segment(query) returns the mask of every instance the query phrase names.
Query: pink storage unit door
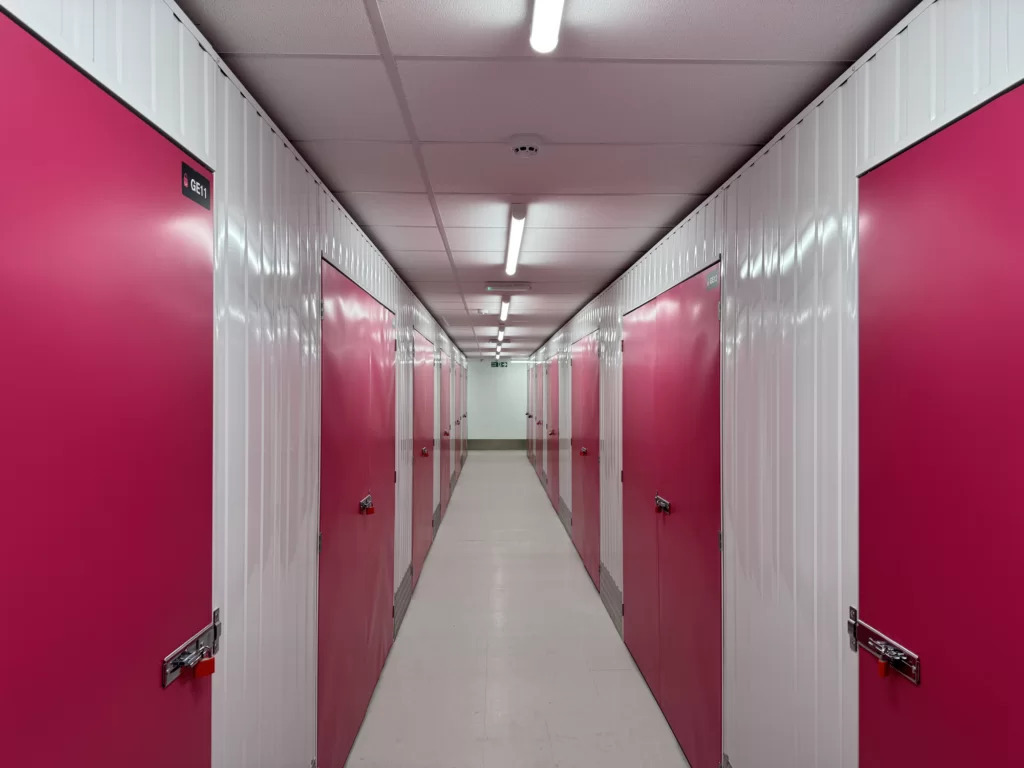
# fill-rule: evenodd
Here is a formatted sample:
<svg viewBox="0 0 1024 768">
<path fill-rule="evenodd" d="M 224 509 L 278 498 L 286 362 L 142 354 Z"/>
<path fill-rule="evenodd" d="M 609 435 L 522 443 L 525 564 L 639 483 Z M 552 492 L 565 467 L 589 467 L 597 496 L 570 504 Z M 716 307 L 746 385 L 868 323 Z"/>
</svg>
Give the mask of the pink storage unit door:
<svg viewBox="0 0 1024 768">
<path fill-rule="evenodd" d="M 209 766 L 211 759 L 211 679 L 186 673 L 163 689 L 161 660 L 211 622 L 213 421 L 213 235 L 209 174 L 190 157 L 5 16 L 0 13 L 0 86 L 5 104 L 0 146 L 5 162 L 0 193 L 0 322 L 5 330 L 0 395 L 4 408 L 0 462 L 5 531 L 0 538 L 0 610 L 5 630 L 0 641 L 0 731 L 4 766 L 101 766 L 105 768 Z M 200 203 L 182 194 L 186 165 L 206 180 Z"/>
<path fill-rule="evenodd" d="M 320 514 L 321 551 L 319 561 L 318 613 L 318 761 L 320 765 L 344 765 L 392 643 L 394 516 L 394 352 L 390 313 L 327 262 L 322 262 L 322 296 L 325 310 L 322 325 L 321 465 Z M 364 506 L 363 500 L 372 498 L 372 506 Z"/>
<path fill-rule="evenodd" d="M 548 383 L 547 392 L 547 407 L 546 428 L 547 450 L 546 464 L 548 497 L 557 513 L 559 506 L 559 481 L 558 428 L 559 424 L 558 409 L 558 364 L 557 359 L 552 359 L 547 364 Z"/>
<path fill-rule="evenodd" d="M 450 475 L 451 471 L 451 403 L 450 399 L 451 369 L 450 360 L 446 354 L 442 352 L 441 359 L 441 377 L 440 410 L 441 423 L 440 468 L 441 496 L 440 501 L 442 518 L 446 513 L 451 493 Z"/>
<path fill-rule="evenodd" d="M 655 442 L 659 426 L 654 409 L 655 378 L 657 351 L 657 304 L 654 300 L 623 317 L 623 409 L 622 416 L 623 560 L 623 639 L 656 698 L 660 688 L 660 588 L 658 566 L 658 525 L 660 521 L 654 499 L 658 459 Z"/>
<path fill-rule="evenodd" d="M 534 385 L 536 409 L 534 424 L 535 456 L 535 468 L 539 476 L 543 476 L 545 469 L 544 463 L 545 457 L 545 444 L 546 438 L 545 419 L 544 381 L 546 368 L 544 364 L 540 362 L 535 369 L 535 378 Z"/>
<path fill-rule="evenodd" d="M 534 369 L 530 364 L 527 375 L 527 401 L 526 424 L 527 454 L 531 463 L 534 461 L 533 416 L 535 409 L 533 381 Z"/>
<path fill-rule="evenodd" d="M 1024 765 L 1020 726 L 1024 718 L 1021 665 L 1009 645 L 1024 632 L 1024 603 L 1020 596 L 1024 449 L 1024 345 L 1022 252 L 1024 89 L 1017 88 L 862 177 L 859 188 L 860 450 L 859 619 L 919 658 L 920 687 L 862 648 L 859 688 L 861 765 L 882 768 L 911 765 Z"/>
<path fill-rule="evenodd" d="M 722 755 L 722 594 L 719 532 L 721 527 L 720 414 L 720 384 L 719 267 L 715 265 L 657 298 L 657 359 L 654 392 L 656 479 L 653 491 L 671 505 L 655 515 L 658 528 L 658 566 L 660 590 L 660 666 L 659 703 L 692 768 L 718 768 Z"/>
<path fill-rule="evenodd" d="M 600 507 L 599 374 L 597 350 L 597 336 L 595 332 L 572 346 L 572 481 L 573 485 L 572 534 L 574 543 L 594 584 L 599 587 L 600 545 Z"/>
<path fill-rule="evenodd" d="M 433 368 L 434 346 L 418 332 L 414 332 L 413 411 L 413 484 L 412 541 L 413 586 L 417 583 L 433 538 L 432 500 L 433 490 L 434 381 Z"/>
</svg>

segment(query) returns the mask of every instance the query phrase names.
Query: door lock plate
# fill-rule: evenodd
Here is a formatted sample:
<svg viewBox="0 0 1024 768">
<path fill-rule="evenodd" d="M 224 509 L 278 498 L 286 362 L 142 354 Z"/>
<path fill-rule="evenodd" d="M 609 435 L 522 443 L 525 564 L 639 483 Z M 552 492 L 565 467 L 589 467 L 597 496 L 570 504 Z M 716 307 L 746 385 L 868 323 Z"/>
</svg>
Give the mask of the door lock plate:
<svg viewBox="0 0 1024 768">
<path fill-rule="evenodd" d="M 857 608 L 850 607 L 847 628 L 851 650 L 855 652 L 860 648 L 864 649 L 889 668 L 906 678 L 916 686 L 920 686 L 920 659 L 918 655 L 897 643 L 869 625 L 859 620 Z"/>
<path fill-rule="evenodd" d="M 219 651 L 219 642 L 221 634 L 221 625 L 218 608 L 213 611 L 213 620 L 210 624 L 162 660 L 162 687 L 166 688 L 179 678 L 185 669 L 195 669 L 199 663 L 205 659 L 213 657 Z"/>
<path fill-rule="evenodd" d="M 671 514 L 671 503 L 659 495 L 655 495 L 655 503 L 658 511 L 662 512 L 666 514 Z"/>
</svg>

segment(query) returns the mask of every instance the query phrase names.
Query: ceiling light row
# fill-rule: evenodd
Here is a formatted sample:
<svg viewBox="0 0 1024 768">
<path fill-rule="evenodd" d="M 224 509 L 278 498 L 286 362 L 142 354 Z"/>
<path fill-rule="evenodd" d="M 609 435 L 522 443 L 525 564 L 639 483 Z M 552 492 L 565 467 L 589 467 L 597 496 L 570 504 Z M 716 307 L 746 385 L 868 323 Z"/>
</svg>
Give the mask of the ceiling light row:
<svg viewBox="0 0 1024 768">
<path fill-rule="evenodd" d="M 530 40 L 530 44 L 534 51 L 544 54 L 551 53 L 558 45 L 560 28 L 564 6 L 564 0 L 534 0 L 534 7 Z"/>
</svg>

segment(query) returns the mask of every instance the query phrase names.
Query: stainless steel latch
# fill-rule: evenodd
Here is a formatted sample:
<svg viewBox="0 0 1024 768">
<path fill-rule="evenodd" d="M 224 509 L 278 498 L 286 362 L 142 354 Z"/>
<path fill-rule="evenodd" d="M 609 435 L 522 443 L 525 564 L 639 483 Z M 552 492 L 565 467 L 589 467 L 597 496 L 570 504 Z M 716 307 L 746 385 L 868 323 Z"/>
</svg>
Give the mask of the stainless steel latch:
<svg viewBox="0 0 1024 768">
<path fill-rule="evenodd" d="M 205 665 L 205 660 L 211 660 L 219 649 L 219 642 L 222 631 L 218 608 L 213 611 L 213 620 L 210 624 L 170 654 L 163 659 L 161 667 L 162 673 L 162 687 L 166 688 L 170 685 L 187 669 L 198 672 L 201 663 Z"/>
<path fill-rule="evenodd" d="M 371 495 L 369 494 L 359 501 L 359 505 L 360 513 L 366 515 L 371 515 L 375 513 L 374 503 Z"/>
<path fill-rule="evenodd" d="M 671 503 L 659 495 L 655 495 L 655 503 L 658 511 L 662 512 L 666 514 L 671 514 Z"/>
<path fill-rule="evenodd" d="M 878 659 L 879 676 L 885 677 L 891 669 L 907 679 L 915 685 L 920 686 L 920 659 L 918 655 L 897 643 L 869 625 L 859 620 L 857 608 L 850 607 L 847 628 L 851 650 L 857 652 L 859 648 L 863 648 Z"/>
</svg>

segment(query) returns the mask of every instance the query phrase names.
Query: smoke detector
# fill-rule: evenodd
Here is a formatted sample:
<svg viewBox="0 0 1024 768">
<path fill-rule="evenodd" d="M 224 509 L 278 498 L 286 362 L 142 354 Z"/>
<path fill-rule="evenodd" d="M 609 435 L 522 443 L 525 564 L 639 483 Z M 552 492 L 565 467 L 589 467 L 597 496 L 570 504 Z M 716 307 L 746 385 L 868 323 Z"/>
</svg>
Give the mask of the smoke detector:
<svg viewBox="0 0 1024 768">
<path fill-rule="evenodd" d="M 539 136 L 530 134 L 524 134 L 511 137 L 511 148 L 513 155 L 519 158 L 526 159 L 535 157 L 539 154 L 541 142 Z"/>
</svg>

